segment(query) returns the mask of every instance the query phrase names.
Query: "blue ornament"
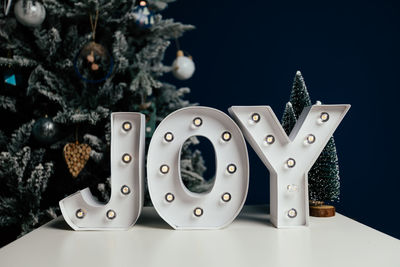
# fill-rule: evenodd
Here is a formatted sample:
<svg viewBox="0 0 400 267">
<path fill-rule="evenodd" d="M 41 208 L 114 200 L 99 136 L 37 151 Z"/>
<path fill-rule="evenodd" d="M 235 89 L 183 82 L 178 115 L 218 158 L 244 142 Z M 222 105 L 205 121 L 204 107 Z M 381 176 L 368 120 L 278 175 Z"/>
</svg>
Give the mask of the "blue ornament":
<svg viewBox="0 0 400 267">
<path fill-rule="evenodd" d="M 113 57 L 109 53 L 106 48 L 99 44 L 93 41 L 91 41 L 83 47 L 77 55 L 74 60 L 74 65 L 75 71 L 79 78 L 88 83 L 99 83 L 104 81 L 109 78 L 112 74 L 114 69 L 114 62 Z"/>
<path fill-rule="evenodd" d="M 133 8 L 132 12 L 131 12 L 135 20 L 136 24 L 144 28 L 148 28 L 152 26 L 154 23 L 154 16 L 153 12 L 149 10 L 147 1 L 143 0 L 140 0 L 138 5 Z"/>
<path fill-rule="evenodd" d="M 16 78 L 15 74 L 5 74 L 4 76 L 4 80 L 6 84 L 9 84 L 15 86 L 17 85 Z"/>
</svg>

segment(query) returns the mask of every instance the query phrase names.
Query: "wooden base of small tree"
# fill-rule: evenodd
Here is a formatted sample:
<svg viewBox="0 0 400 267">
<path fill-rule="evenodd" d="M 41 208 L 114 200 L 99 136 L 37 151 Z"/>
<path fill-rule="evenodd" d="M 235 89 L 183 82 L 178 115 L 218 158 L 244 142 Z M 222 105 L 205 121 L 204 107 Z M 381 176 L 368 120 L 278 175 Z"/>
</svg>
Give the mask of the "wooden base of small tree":
<svg viewBox="0 0 400 267">
<path fill-rule="evenodd" d="M 335 216 L 335 207 L 330 205 L 317 205 L 313 206 L 311 204 L 309 208 L 310 214 L 310 216 L 319 217 L 331 217 Z"/>
</svg>

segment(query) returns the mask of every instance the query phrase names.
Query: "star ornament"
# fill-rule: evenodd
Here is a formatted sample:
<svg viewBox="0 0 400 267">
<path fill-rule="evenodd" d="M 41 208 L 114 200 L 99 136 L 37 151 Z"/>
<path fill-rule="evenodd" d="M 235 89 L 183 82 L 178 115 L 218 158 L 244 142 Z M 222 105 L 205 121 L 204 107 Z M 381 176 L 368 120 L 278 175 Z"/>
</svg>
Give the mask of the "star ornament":
<svg viewBox="0 0 400 267">
<path fill-rule="evenodd" d="M 9 74 L 5 74 L 4 77 L 4 82 L 7 84 L 15 86 L 17 85 L 16 78 L 15 74 L 11 74 L 13 73 Z"/>
</svg>

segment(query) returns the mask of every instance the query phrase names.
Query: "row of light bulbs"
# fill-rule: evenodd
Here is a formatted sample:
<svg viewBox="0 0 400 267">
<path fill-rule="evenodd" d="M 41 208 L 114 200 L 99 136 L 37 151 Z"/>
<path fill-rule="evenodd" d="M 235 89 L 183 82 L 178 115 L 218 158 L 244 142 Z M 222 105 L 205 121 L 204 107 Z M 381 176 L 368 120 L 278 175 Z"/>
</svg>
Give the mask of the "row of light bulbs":
<svg viewBox="0 0 400 267">
<path fill-rule="evenodd" d="M 329 114 L 323 111 L 320 115 L 319 122 L 323 123 L 329 121 Z M 224 131 L 221 136 L 222 140 L 226 142 L 231 140 L 231 135 L 228 131 Z M 289 169 L 295 167 L 296 163 L 295 159 L 290 158 L 286 161 L 286 165 Z M 227 173 L 232 174 L 236 172 L 237 168 L 235 164 L 229 164 L 227 167 Z M 257 113 L 253 113 L 251 116 L 251 120 L 253 123 L 257 123 L 261 120 L 261 116 Z M 193 119 L 193 127 L 199 127 L 203 124 L 203 120 L 199 117 Z M 127 164 L 131 162 L 132 156 L 125 152 L 122 157 L 122 161 Z M 122 125 L 122 129 L 126 132 L 130 131 L 132 128 L 132 124 L 129 122 L 124 122 Z M 164 136 L 164 140 L 167 142 L 172 142 L 174 138 L 173 133 L 167 132 Z M 76 217 L 80 219 L 85 218 L 86 212 L 82 209 L 78 209 L 76 212 Z M 110 209 L 106 213 L 106 217 L 111 220 L 116 218 L 116 212 Z M 175 200 L 175 196 L 171 193 L 167 193 L 165 196 L 165 200 L 169 203 L 173 202 Z M 202 216 L 204 212 L 202 208 L 198 207 L 194 209 L 193 214 L 197 217 Z M 292 208 L 287 213 L 288 218 L 294 218 L 298 215 L 296 209 Z M 270 145 L 275 142 L 275 137 L 272 135 L 266 135 L 265 142 Z M 167 174 L 170 169 L 168 165 L 164 164 L 160 166 L 160 172 L 163 174 Z M 227 192 L 221 196 L 221 200 L 228 203 L 231 199 L 231 194 Z M 123 185 L 121 188 L 121 193 L 124 195 L 128 195 L 131 191 L 127 185 Z M 313 144 L 316 139 L 313 134 L 309 134 L 306 139 L 307 144 Z M 290 192 L 297 191 L 297 185 L 288 185 L 286 189 Z"/>
<path fill-rule="evenodd" d="M 110 220 L 112 220 L 116 218 L 116 212 L 113 210 L 111 209 L 106 212 L 106 217 Z M 85 210 L 81 209 L 78 209 L 75 214 L 78 219 L 82 219 L 84 218 L 86 214 Z"/>
<path fill-rule="evenodd" d="M 234 174 L 236 172 L 237 168 L 235 164 L 232 163 L 228 165 L 226 169 L 229 174 Z M 169 172 L 170 168 L 167 164 L 163 164 L 160 166 L 160 170 L 161 174 L 167 174 Z"/>
<path fill-rule="evenodd" d="M 329 114 L 327 112 L 323 112 L 321 113 L 319 118 L 320 122 L 327 122 L 329 119 Z M 261 118 L 260 114 L 256 113 L 253 113 L 251 116 L 251 118 L 252 122 L 257 123 L 259 122 Z"/>
<path fill-rule="evenodd" d="M 204 212 L 202 208 L 198 207 L 197 207 L 193 210 L 193 214 L 197 217 L 201 217 L 202 216 Z M 175 196 L 171 193 L 167 193 L 165 196 L 165 200 L 169 203 L 173 202 L 175 200 Z M 221 200 L 224 202 L 229 202 L 231 199 L 231 194 L 227 192 L 221 196 Z"/>
<path fill-rule="evenodd" d="M 231 140 L 231 136 L 230 132 L 226 131 L 224 132 L 223 132 L 221 136 L 222 140 L 226 142 Z M 171 132 L 167 132 L 164 136 L 164 140 L 167 142 L 172 142 L 174 138 L 174 136 Z M 200 127 L 202 123 L 199 125 L 195 127 Z M 195 125 L 195 122 L 194 123 Z"/>
<path fill-rule="evenodd" d="M 125 132 L 129 132 L 132 128 L 132 123 L 127 121 L 122 124 L 122 128 Z M 127 195 L 130 194 L 131 190 L 130 189 L 127 185 L 123 185 L 121 188 L 121 192 L 123 195 Z M 126 164 L 131 162 L 132 158 L 132 156 L 127 153 L 125 153 L 122 158 L 123 162 L 126 163 Z M 112 219 L 114 219 L 116 215 L 115 211 L 111 210 L 107 211 L 107 218 Z"/>
<path fill-rule="evenodd" d="M 231 199 L 231 194 L 227 192 L 225 193 L 221 196 L 221 200 L 224 202 L 229 202 Z M 171 193 L 167 193 L 165 196 L 165 200 L 170 203 L 174 201 L 175 200 L 175 196 Z"/>
<path fill-rule="evenodd" d="M 328 121 L 329 119 L 329 114 L 326 112 L 322 112 L 320 115 L 318 123 L 324 123 Z M 253 113 L 251 116 L 251 123 L 257 123 L 261 120 L 261 116 L 257 113 Z M 265 141 L 267 145 L 272 145 L 275 141 L 275 137 L 270 134 L 265 137 Z M 296 163 L 295 159 L 291 158 L 288 158 L 286 162 L 286 167 L 291 168 L 295 167 Z M 306 138 L 306 144 L 313 144 L 316 140 L 316 139 L 315 135 L 311 134 L 309 134 Z M 286 215 L 290 218 L 295 218 L 297 215 L 297 210 L 293 208 L 289 209 Z M 293 192 L 297 191 L 297 185 L 288 185 L 287 187 L 287 191 L 289 192 Z"/>
</svg>

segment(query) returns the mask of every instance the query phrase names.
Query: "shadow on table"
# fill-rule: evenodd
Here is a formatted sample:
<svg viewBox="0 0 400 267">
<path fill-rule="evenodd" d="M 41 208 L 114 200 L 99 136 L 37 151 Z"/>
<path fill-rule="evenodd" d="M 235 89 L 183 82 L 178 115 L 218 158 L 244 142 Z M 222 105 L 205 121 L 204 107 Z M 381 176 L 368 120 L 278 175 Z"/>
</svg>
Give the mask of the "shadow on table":
<svg viewBox="0 0 400 267">
<path fill-rule="evenodd" d="M 274 227 L 271 222 L 270 219 L 270 215 L 269 206 L 261 205 L 259 206 L 248 206 L 244 207 L 239 215 L 235 220 L 240 221 L 250 221 L 253 223 L 257 223 Z"/>
<path fill-rule="evenodd" d="M 174 229 L 170 226 L 159 216 L 154 208 L 147 207 L 145 211 L 142 211 L 142 212 L 136 224 L 136 225 L 140 225 L 144 227 L 150 228 L 163 229 L 168 230 L 172 230 Z"/>
<path fill-rule="evenodd" d="M 60 230 L 64 230 L 73 231 L 73 230 L 65 221 L 62 216 L 57 219 L 51 222 L 48 226 L 48 227 Z"/>
<path fill-rule="evenodd" d="M 270 221 L 269 206 L 263 205 L 258 206 L 248 206 L 244 207 L 240 213 L 233 222 L 238 221 L 248 221 L 253 223 L 257 223 L 274 227 Z M 173 230 L 173 228 L 166 223 L 157 213 L 154 208 L 146 212 L 142 213 L 138 220 L 136 224 L 139 225 L 150 228 Z"/>
</svg>

